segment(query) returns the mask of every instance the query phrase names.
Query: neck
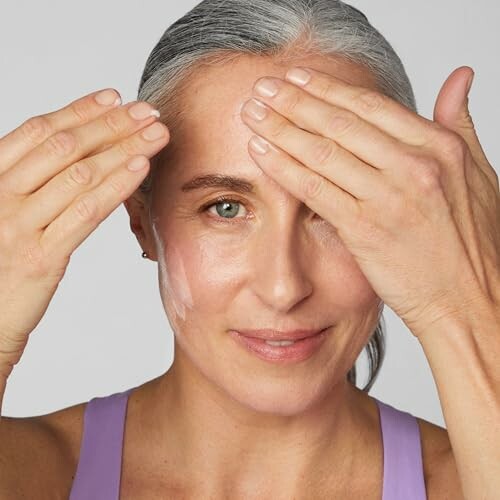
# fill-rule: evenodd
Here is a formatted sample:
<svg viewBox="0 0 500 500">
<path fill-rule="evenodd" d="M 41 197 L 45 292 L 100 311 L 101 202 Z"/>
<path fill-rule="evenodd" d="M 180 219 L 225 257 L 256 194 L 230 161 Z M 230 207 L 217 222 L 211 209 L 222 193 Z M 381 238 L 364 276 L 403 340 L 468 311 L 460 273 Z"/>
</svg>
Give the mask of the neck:
<svg viewBox="0 0 500 500">
<path fill-rule="evenodd" d="M 141 427 L 145 434 L 139 438 L 151 464 L 172 464 L 163 470 L 169 482 L 176 481 L 192 491 L 193 485 L 203 485 L 201 493 L 206 497 L 209 492 L 219 499 L 227 495 L 235 498 L 244 497 L 248 490 L 277 494 L 281 498 L 311 497 L 311 492 L 328 478 L 335 481 L 340 491 L 352 477 L 359 464 L 357 457 L 366 457 L 379 446 L 378 412 L 374 400 L 345 380 L 334 386 L 323 399 L 300 413 L 289 416 L 258 412 L 240 404 L 196 370 L 178 355 L 169 371 L 150 383 L 141 405 Z"/>
</svg>

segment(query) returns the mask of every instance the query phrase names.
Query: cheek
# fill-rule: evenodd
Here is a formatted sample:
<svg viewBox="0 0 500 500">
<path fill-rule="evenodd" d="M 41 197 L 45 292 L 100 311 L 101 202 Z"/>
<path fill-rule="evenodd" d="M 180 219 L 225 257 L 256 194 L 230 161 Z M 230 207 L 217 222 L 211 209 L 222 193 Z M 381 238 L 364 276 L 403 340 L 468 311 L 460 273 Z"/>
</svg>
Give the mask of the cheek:
<svg viewBox="0 0 500 500">
<path fill-rule="evenodd" d="M 204 317 L 227 313 L 227 307 L 234 298 L 234 284 L 237 280 L 237 273 L 241 271 L 243 257 L 241 253 L 233 252 L 227 246 L 222 244 L 212 237 L 199 235 L 194 239 L 186 238 L 179 242 L 168 243 L 162 251 L 159 260 L 161 279 L 162 296 L 166 298 L 164 305 L 169 302 L 176 318 L 185 321 L 187 312 L 191 321 L 200 316 Z"/>
<path fill-rule="evenodd" d="M 169 293 L 177 315 L 181 316 L 183 322 L 186 318 L 186 309 L 192 310 L 194 306 L 193 291 L 193 287 L 189 277 L 190 274 L 189 269 L 190 258 L 174 244 L 168 247 L 162 267 L 162 273 L 164 277 L 164 282 L 165 288 Z"/>
<path fill-rule="evenodd" d="M 187 249 L 174 238 L 165 238 L 165 234 L 161 233 L 158 226 L 159 217 L 155 219 L 152 227 L 152 231 L 156 246 L 158 258 L 158 274 L 160 293 L 163 305 L 171 324 L 174 329 L 178 326 L 179 319 L 184 322 L 186 319 L 186 311 L 194 308 L 193 284 L 191 283 L 189 266 L 190 260 L 189 249 Z"/>
</svg>

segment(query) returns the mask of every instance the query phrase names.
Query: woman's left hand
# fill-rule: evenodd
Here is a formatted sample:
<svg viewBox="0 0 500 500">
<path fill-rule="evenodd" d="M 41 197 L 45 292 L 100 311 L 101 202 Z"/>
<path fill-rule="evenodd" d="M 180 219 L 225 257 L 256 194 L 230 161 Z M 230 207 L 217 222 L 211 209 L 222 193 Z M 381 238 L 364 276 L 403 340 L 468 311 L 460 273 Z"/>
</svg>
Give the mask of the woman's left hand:
<svg viewBox="0 0 500 500">
<path fill-rule="evenodd" d="M 454 71 L 443 86 L 437 100 L 433 121 L 428 120 L 380 92 L 352 85 L 330 75 L 307 68 L 311 78 L 305 86 L 277 78 L 265 78 L 279 90 L 275 96 L 257 96 L 266 105 L 267 116 L 259 122 L 243 111 L 242 116 L 248 127 L 272 144 L 265 155 L 250 150 L 252 157 L 264 172 L 334 227 L 378 296 L 402 319 L 415 336 L 444 319 L 467 317 L 468 313 L 484 309 L 500 311 L 500 197 L 498 176 L 488 161 L 481 146 L 468 110 L 467 81 L 473 73 L 461 68 Z"/>
</svg>

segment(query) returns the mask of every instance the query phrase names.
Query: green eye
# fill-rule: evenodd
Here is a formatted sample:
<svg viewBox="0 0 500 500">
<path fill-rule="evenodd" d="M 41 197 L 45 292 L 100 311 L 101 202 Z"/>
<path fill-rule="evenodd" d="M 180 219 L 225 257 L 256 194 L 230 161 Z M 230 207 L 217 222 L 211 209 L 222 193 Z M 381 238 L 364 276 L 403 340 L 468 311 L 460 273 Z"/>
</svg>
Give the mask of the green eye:
<svg viewBox="0 0 500 500">
<path fill-rule="evenodd" d="M 239 200 L 229 198 L 221 197 L 217 199 L 206 205 L 205 204 L 204 210 L 210 213 L 213 218 L 218 219 L 222 219 L 227 221 L 231 221 L 233 219 L 237 219 L 240 217 L 236 217 L 242 204 Z M 216 213 L 209 210 L 213 207 L 215 207 Z"/>
<path fill-rule="evenodd" d="M 232 219 L 231 215 L 236 216 L 239 210 L 239 203 L 234 201 L 225 201 L 223 202 L 219 202 L 213 205 L 216 209 L 217 213 L 222 217 L 228 216 Z"/>
</svg>

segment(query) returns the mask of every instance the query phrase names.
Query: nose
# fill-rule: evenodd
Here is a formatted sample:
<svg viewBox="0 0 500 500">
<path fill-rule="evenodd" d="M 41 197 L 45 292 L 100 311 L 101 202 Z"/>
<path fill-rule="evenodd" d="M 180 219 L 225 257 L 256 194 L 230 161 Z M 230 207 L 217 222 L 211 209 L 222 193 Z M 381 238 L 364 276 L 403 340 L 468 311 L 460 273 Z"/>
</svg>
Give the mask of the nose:
<svg viewBox="0 0 500 500">
<path fill-rule="evenodd" d="M 313 261 L 313 247 L 292 227 L 286 228 L 282 227 L 270 229 L 260 234 L 253 253 L 254 265 L 252 266 L 255 271 L 253 278 L 254 293 L 271 308 L 286 313 L 312 293 L 313 289 L 312 277 Z"/>
</svg>

